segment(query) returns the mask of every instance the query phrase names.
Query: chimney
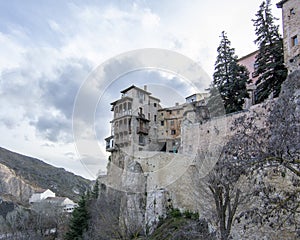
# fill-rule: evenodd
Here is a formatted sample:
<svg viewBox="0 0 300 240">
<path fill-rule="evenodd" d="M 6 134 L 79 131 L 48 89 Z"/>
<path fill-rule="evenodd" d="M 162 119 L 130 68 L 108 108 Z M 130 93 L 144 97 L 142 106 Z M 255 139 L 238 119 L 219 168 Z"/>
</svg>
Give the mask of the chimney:
<svg viewBox="0 0 300 240">
<path fill-rule="evenodd" d="M 176 101 L 175 106 L 179 106 L 179 103 L 177 102 Z"/>
<path fill-rule="evenodd" d="M 144 85 L 144 90 L 147 91 L 147 85 Z"/>
</svg>

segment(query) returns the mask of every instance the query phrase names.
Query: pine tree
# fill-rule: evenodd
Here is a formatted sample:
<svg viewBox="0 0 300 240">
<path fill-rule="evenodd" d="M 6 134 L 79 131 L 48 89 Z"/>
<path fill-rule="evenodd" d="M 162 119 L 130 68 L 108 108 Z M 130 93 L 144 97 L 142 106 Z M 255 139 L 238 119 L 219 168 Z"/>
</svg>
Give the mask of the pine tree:
<svg viewBox="0 0 300 240">
<path fill-rule="evenodd" d="M 256 15 L 256 19 L 251 21 L 254 21 L 255 31 L 257 38 L 254 42 L 258 45 L 259 49 L 258 55 L 256 56 L 255 67 L 256 68 L 255 72 L 259 77 L 256 83 L 257 87 L 256 96 L 256 102 L 259 103 L 267 99 L 269 95 L 273 94 L 273 97 L 277 97 L 279 95 L 282 82 L 286 79 L 287 75 L 287 70 L 284 65 L 283 42 L 278 30 L 280 27 L 273 22 L 277 19 L 271 14 L 270 0 L 262 3 Z"/>
<path fill-rule="evenodd" d="M 82 196 L 78 204 L 78 207 L 75 208 L 72 214 L 72 216 L 70 220 L 69 229 L 65 237 L 66 240 L 73 240 L 78 239 L 76 240 L 82 239 L 82 236 L 85 231 L 87 231 L 88 227 L 88 220 L 89 216 L 87 208 L 87 203 L 86 196 Z"/>
<path fill-rule="evenodd" d="M 212 108 L 218 108 L 215 103 L 215 99 L 217 95 L 216 92 L 218 90 L 227 114 L 230 113 L 242 110 L 244 102 L 244 99 L 249 97 L 246 87 L 247 82 L 249 79 L 249 73 L 247 69 L 243 66 L 238 64 L 237 55 L 236 57 L 234 48 L 231 48 L 231 43 L 228 39 L 225 32 L 223 30 L 221 37 L 221 41 L 219 46 L 217 50 L 218 54 L 217 59 L 215 65 L 215 71 L 213 75 L 213 83 L 211 84 L 210 93 L 211 97 L 208 104 L 209 105 L 211 104 Z"/>
</svg>

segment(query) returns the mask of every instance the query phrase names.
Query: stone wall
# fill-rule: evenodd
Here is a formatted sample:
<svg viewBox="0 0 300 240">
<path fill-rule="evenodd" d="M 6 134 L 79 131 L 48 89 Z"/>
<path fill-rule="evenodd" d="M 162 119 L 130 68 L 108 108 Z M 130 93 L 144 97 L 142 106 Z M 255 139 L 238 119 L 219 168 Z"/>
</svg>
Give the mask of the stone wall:
<svg viewBox="0 0 300 240">
<path fill-rule="evenodd" d="M 283 3 L 282 7 L 283 29 L 283 36 L 284 52 L 285 64 L 290 72 L 299 69 L 300 59 L 300 28 L 299 30 L 300 22 L 300 9 L 299 0 L 288 0 Z M 297 37 L 297 44 L 294 43 L 294 38 Z"/>
</svg>

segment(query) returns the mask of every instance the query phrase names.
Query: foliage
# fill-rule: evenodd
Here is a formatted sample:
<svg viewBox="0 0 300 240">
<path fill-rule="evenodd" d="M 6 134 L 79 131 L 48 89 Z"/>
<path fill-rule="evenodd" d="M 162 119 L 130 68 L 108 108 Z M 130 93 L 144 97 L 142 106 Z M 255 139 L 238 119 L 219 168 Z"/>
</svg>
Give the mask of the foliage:
<svg viewBox="0 0 300 240">
<path fill-rule="evenodd" d="M 195 220 L 199 219 L 199 213 L 198 212 L 194 212 L 187 210 L 185 212 L 184 210 L 183 216 L 186 218 Z"/>
<path fill-rule="evenodd" d="M 172 218 L 170 214 L 167 218 L 161 219 L 160 223 L 151 235 L 144 239 L 156 240 L 154 239 L 182 240 L 186 239 L 187 240 L 193 239 L 198 240 L 202 240 L 200 239 L 211 240 L 216 239 L 214 234 L 210 233 L 209 230 L 208 224 L 205 219 L 200 219 L 187 218 L 183 216 L 179 217 L 173 217 Z"/>
<path fill-rule="evenodd" d="M 84 233 L 88 230 L 88 222 L 89 216 L 87 208 L 87 201 L 86 196 L 82 196 L 78 204 L 78 207 L 75 208 L 72 214 L 72 216 L 70 220 L 69 230 L 66 235 L 65 238 L 66 240 L 83 239 L 82 237 Z"/>
<path fill-rule="evenodd" d="M 221 41 L 219 46 L 217 50 L 218 54 L 217 59 L 215 65 L 215 71 L 213 77 L 213 82 L 211 88 L 210 95 L 214 97 L 216 94 L 216 90 L 218 90 L 222 98 L 226 113 L 230 113 L 242 110 L 244 102 L 244 99 L 249 97 L 249 95 L 246 88 L 246 84 L 249 79 L 249 73 L 247 69 L 243 66 L 238 64 L 237 56 L 235 56 L 235 52 L 234 48 L 231 48 L 231 43 L 228 38 L 225 32 L 223 30 L 221 37 Z M 213 98 L 209 103 L 213 104 Z"/>
<path fill-rule="evenodd" d="M 0 218 L 0 227 L 1 237 L 4 239 L 20 239 L 20 235 L 24 237 L 22 239 L 55 239 L 60 238 L 63 234 L 66 226 L 67 220 L 67 215 L 58 206 L 51 204 L 47 202 L 41 202 L 33 204 L 31 209 L 27 209 L 22 207 L 17 207 L 12 211 L 7 214 L 5 218 Z"/>
<path fill-rule="evenodd" d="M 252 20 L 254 22 L 255 30 L 257 37 L 255 41 L 259 48 L 259 51 L 256 57 L 255 66 L 256 68 L 255 72 L 259 77 L 256 83 L 257 87 L 256 97 L 256 101 L 259 103 L 265 100 L 271 93 L 275 98 L 279 95 L 282 82 L 286 79 L 287 71 L 284 65 L 283 46 L 283 42 L 278 30 L 280 27 L 273 22 L 277 19 L 273 17 L 271 11 L 270 0 L 267 0 L 262 3 L 256 15 L 256 19 Z"/>
<path fill-rule="evenodd" d="M 174 218 L 178 218 L 182 216 L 182 215 L 181 211 L 177 208 L 173 208 L 175 209 L 171 209 L 168 214 L 170 217 Z"/>
</svg>

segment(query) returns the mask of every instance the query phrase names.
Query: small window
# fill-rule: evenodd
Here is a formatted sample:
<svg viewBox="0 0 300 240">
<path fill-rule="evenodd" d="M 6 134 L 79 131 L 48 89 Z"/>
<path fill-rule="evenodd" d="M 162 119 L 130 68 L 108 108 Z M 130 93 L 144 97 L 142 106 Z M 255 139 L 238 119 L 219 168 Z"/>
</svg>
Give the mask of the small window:
<svg viewBox="0 0 300 240">
<path fill-rule="evenodd" d="M 164 126 L 164 121 L 161 121 L 161 126 Z"/>
<path fill-rule="evenodd" d="M 150 121 L 150 117 L 151 117 L 149 112 L 148 114 L 148 118 Z"/>
<path fill-rule="evenodd" d="M 154 120 L 156 123 L 157 119 L 157 115 L 154 115 Z"/>
<path fill-rule="evenodd" d="M 180 110 L 177 110 L 177 114 L 179 115 L 180 114 Z"/>
<path fill-rule="evenodd" d="M 157 107 L 157 103 L 154 103 L 154 107 Z"/>
<path fill-rule="evenodd" d="M 292 46 L 294 46 L 298 45 L 298 40 L 297 35 L 293 37 L 292 38 Z"/>
<path fill-rule="evenodd" d="M 171 120 L 170 123 L 171 126 L 174 126 L 174 120 Z"/>
<path fill-rule="evenodd" d="M 176 134 L 176 130 L 171 130 L 171 135 L 175 135 Z"/>
<path fill-rule="evenodd" d="M 295 10 L 296 9 L 292 8 L 290 10 L 290 15 L 295 15 Z"/>
<path fill-rule="evenodd" d="M 161 113 L 161 117 L 162 116 L 165 114 Z"/>
</svg>

